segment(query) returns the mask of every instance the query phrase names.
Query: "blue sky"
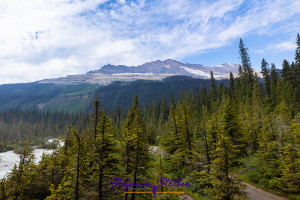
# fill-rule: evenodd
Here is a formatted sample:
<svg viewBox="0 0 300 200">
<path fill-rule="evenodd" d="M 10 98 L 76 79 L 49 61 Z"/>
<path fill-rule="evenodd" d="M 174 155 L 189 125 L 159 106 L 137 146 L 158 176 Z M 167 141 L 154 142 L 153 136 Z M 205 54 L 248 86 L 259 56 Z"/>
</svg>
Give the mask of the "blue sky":
<svg viewBox="0 0 300 200">
<path fill-rule="evenodd" d="M 0 84 L 7 83 L 28 82 L 43 79 L 83 73 L 99 68 L 107 63 L 114 64 L 136 65 L 155 60 L 173 59 L 178 61 L 208 65 L 216 65 L 228 62 L 238 64 L 240 63 L 238 49 L 239 37 L 243 38 L 245 44 L 248 48 L 253 67 L 259 71 L 261 59 L 265 58 L 268 62 L 274 62 L 279 69 L 283 60 L 293 61 L 296 44 L 296 36 L 300 29 L 300 0 L 294 0 L 184 0 L 117 0 L 113 1 L 101 0 L 0 0 Z"/>
</svg>

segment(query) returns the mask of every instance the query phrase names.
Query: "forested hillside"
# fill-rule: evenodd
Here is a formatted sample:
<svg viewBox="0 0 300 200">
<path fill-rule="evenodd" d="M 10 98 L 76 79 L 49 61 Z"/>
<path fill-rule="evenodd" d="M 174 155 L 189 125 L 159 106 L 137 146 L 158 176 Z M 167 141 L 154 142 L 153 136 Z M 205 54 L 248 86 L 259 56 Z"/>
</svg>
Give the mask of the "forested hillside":
<svg viewBox="0 0 300 200">
<path fill-rule="evenodd" d="M 63 111 L 79 113 L 80 112 L 90 113 L 92 109 L 92 103 L 97 93 L 105 106 L 105 107 L 112 109 L 116 107 L 120 107 L 124 109 L 128 109 L 131 103 L 129 97 L 133 97 L 136 92 L 141 97 L 143 106 L 152 102 L 160 100 L 164 98 L 168 100 L 172 91 L 176 100 L 182 92 L 189 89 L 193 91 L 200 89 L 205 86 L 209 89 L 210 85 L 209 80 L 196 78 L 192 78 L 187 76 L 173 76 L 160 81 L 139 80 L 131 82 L 115 82 L 106 86 L 100 86 L 96 84 L 64 84 L 42 83 L 28 83 L 20 84 L 0 85 L 0 110 L 15 109 L 23 109 L 21 110 L 36 108 L 40 110 Z M 218 83 L 228 84 L 228 80 L 219 80 L 215 82 Z"/>
<path fill-rule="evenodd" d="M 261 67 L 263 76 L 262 83 L 253 71 L 247 50 L 242 40 L 239 46 L 241 61 L 238 78 L 230 74 L 229 84 L 217 84 L 211 71 L 210 86 L 204 85 L 201 90 L 191 90 L 180 94 L 178 101 L 167 89 L 164 93 L 170 96 L 168 100 L 164 99 L 141 106 L 140 102 L 147 101 L 138 95 L 134 96 L 132 105 L 127 113 L 117 108 L 108 114 L 105 103 L 96 98 L 93 103 L 93 111 L 89 127 L 85 129 L 75 127 L 65 134 L 65 145 L 51 155 L 45 155 L 39 165 L 34 165 L 27 146 L 24 150 L 19 164 L 6 179 L 0 182 L 0 198 L 5 199 L 118 199 L 134 200 L 153 199 L 153 187 L 140 187 L 138 183 L 157 183 L 157 180 L 163 177 L 173 180 L 182 178 L 181 182 L 189 182 L 189 187 L 170 187 L 166 185 L 157 189 L 155 199 L 178 199 L 178 193 L 157 193 L 166 192 L 183 191 L 194 199 L 247 199 L 243 185 L 240 180 L 244 180 L 292 199 L 300 199 L 300 37 L 298 33 L 295 61 L 290 63 L 284 59 L 280 74 L 275 66 L 263 59 Z M 129 182 L 136 186 L 128 188 L 129 193 L 124 192 L 124 187 L 112 187 L 111 179 L 117 177 L 124 179 L 123 183 Z M 137 86 L 135 90 L 148 90 Z M 125 92 L 130 98 L 132 93 Z M 151 193 L 133 193 L 151 191 Z M 115 102 L 116 106 L 121 102 Z"/>
<path fill-rule="evenodd" d="M 49 109 L 54 111 L 58 110 L 62 110 L 71 112 L 75 112 L 86 111 L 87 107 L 94 97 L 93 92 L 99 87 L 96 85 L 89 84 L 67 85 L 63 85 L 35 83 L 24 83 L 20 84 L 14 84 L 0 85 L 0 110 L 15 109 L 22 109 L 22 110 L 35 108 L 47 110 Z"/>
<path fill-rule="evenodd" d="M 166 78 L 162 81 L 150 81 L 140 80 L 127 83 L 120 82 L 116 82 L 110 85 L 104 87 L 100 87 L 96 90 L 96 94 L 98 94 L 100 100 L 105 107 L 112 109 L 118 107 L 125 109 L 128 109 L 135 94 L 137 94 L 140 98 L 140 103 L 142 107 L 146 106 L 148 104 L 154 103 L 163 100 L 169 101 L 171 92 L 175 100 L 177 100 L 181 94 L 188 91 L 195 92 L 205 87 L 209 90 L 210 88 L 210 80 L 205 79 L 193 78 L 185 76 L 174 76 Z M 217 80 L 216 83 L 217 86 L 221 84 L 228 85 L 228 80 L 224 79 L 225 80 Z M 92 110 L 92 106 L 90 110 Z"/>
</svg>

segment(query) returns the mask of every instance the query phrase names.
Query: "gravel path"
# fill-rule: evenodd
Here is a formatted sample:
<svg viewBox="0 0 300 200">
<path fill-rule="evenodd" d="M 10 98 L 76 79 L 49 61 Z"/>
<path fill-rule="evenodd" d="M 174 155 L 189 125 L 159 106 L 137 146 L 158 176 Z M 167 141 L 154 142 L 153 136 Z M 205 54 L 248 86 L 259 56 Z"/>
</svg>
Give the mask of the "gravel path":
<svg viewBox="0 0 300 200">
<path fill-rule="evenodd" d="M 194 199 L 189 196 L 190 195 L 185 194 L 181 194 L 179 197 L 180 200 L 192 200 Z"/>
<path fill-rule="evenodd" d="M 246 191 L 247 195 L 247 196 L 249 199 L 250 200 L 288 200 L 287 198 L 281 197 L 268 192 L 254 186 L 250 184 L 243 182 L 247 187 L 245 191 Z M 189 195 L 185 194 L 181 194 L 179 197 L 180 200 L 194 200 Z"/>
<path fill-rule="evenodd" d="M 243 182 L 243 184 L 247 185 L 246 191 L 247 195 L 247 197 L 251 200 L 287 200 L 287 198 L 281 197 L 268 192 L 254 186 L 250 184 Z"/>
</svg>

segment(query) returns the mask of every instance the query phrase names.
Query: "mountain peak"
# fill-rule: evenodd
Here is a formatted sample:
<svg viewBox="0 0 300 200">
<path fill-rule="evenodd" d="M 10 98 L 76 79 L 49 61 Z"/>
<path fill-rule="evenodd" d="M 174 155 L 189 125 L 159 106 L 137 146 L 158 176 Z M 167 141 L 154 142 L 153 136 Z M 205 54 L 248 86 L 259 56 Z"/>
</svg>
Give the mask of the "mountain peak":
<svg viewBox="0 0 300 200">
<path fill-rule="evenodd" d="M 87 72 L 85 75 L 74 75 L 68 76 L 64 78 L 44 80 L 40 82 L 50 82 L 60 84 L 89 83 L 96 83 L 101 85 L 105 85 L 111 83 L 115 81 L 129 81 L 141 79 L 152 80 L 161 80 L 164 78 L 176 75 L 180 75 L 193 77 L 198 78 L 210 78 L 210 71 L 213 71 L 215 79 L 228 78 L 230 71 L 236 76 L 238 73 L 238 65 L 229 63 L 225 63 L 220 65 L 214 66 L 204 66 L 199 64 L 182 63 L 171 59 L 167 59 L 162 61 L 158 60 L 146 63 L 141 65 L 135 66 L 116 65 L 108 64 L 97 70 Z"/>
</svg>

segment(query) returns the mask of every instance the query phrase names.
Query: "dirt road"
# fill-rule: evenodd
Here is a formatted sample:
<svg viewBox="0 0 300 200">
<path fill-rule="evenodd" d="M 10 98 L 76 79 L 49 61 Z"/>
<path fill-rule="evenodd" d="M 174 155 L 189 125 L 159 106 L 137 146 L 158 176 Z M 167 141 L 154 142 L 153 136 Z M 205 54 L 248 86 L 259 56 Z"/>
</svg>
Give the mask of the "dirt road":
<svg viewBox="0 0 300 200">
<path fill-rule="evenodd" d="M 243 182 L 243 184 L 247 185 L 246 191 L 248 199 L 251 200 L 288 200 L 287 198 L 281 197 L 270 193 L 254 186 L 250 184 Z M 181 200 L 193 200 L 190 196 L 186 194 L 181 194 L 179 198 Z"/>
<path fill-rule="evenodd" d="M 244 182 L 242 183 L 247 185 L 247 186 L 246 190 L 247 196 L 250 200 L 287 200 L 287 198 L 281 197 L 270 193 L 254 186 L 250 184 Z"/>
</svg>

